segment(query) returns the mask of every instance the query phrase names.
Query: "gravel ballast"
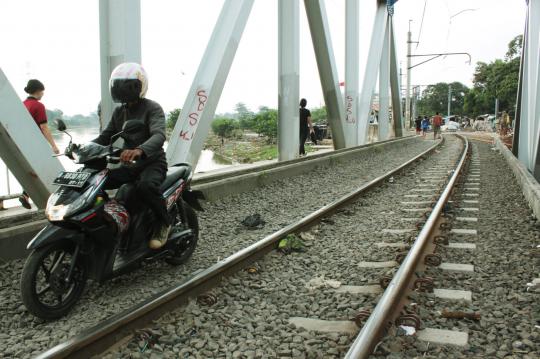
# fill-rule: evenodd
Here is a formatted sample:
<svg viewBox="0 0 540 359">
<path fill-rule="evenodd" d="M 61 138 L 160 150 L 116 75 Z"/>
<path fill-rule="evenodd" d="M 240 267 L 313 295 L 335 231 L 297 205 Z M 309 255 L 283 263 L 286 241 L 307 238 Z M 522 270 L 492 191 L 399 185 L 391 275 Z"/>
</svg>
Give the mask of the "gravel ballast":
<svg viewBox="0 0 540 359">
<path fill-rule="evenodd" d="M 449 234 L 450 242 L 468 242 L 476 244 L 476 250 L 448 249 L 442 251 L 443 261 L 455 263 L 473 264 L 475 268 L 472 274 L 444 272 L 436 268 L 430 268 L 425 274 L 434 278 L 436 287 L 472 291 L 472 301 L 447 301 L 435 298 L 432 294 L 415 293 L 412 299 L 417 303 L 424 327 L 461 331 L 469 335 L 468 344 L 462 348 L 423 342 L 411 336 L 404 336 L 402 331 L 398 331 L 398 336 L 388 337 L 379 347 L 377 358 L 399 358 L 408 357 L 437 358 L 518 358 L 531 359 L 540 357 L 540 299 L 538 290 L 526 285 L 539 276 L 539 258 L 537 246 L 540 242 L 540 224 L 529 209 L 520 189 L 502 155 L 492 145 L 473 141 L 473 162 L 479 161 L 479 166 L 471 167 L 480 177 L 467 176 L 468 185 L 479 178 L 478 204 L 464 203 L 468 198 L 459 194 L 461 206 L 479 208 L 478 213 L 467 212 L 466 216 L 478 217 L 478 223 L 453 221 L 451 227 L 476 229 L 479 233 L 475 236 Z M 480 320 L 441 318 L 441 312 L 445 309 L 449 311 L 461 311 L 480 314 Z M 457 215 L 463 215 L 464 211 L 456 210 Z"/>
<path fill-rule="evenodd" d="M 377 284 L 381 275 L 393 272 L 391 268 L 370 269 L 360 268 L 357 263 L 364 261 L 392 261 L 400 250 L 393 248 L 378 248 L 377 242 L 398 242 L 417 234 L 416 230 L 407 234 L 387 234 L 385 229 L 414 228 L 415 222 L 403 222 L 401 218 L 414 217 L 420 220 L 421 212 L 411 213 L 403 210 L 424 206 L 402 205 L 403 197 L 421 184 L 433 190 L 428 193 L 435 196 L 437 186 L 443 184 L 445 175 L 440 175 L 438 180 L 421 180 L 427 170 L 438 168 L 447 175 L 449 169 L 453 168 L 462 148 L 461 140 L 449 135 L 446 143 L 432 155 L 364 195 L 351 205 L 302 234 L 306 247 L 304 252 L 297 252 L 287 255 L 274 251 L 254 264 L 256 271 L 242 271 L 227 279 L 219 286 L 210 291 L 217 299 L 214 305 L 207 306 L 195 300 L 161 318 L 148 328 L 157 340 L 157 344 L 148 346 L 138 333 L 125 345 L 108 354 L 108 358 L 128 357 L 201 358 L 267 358 L 282 357 L 305 358 L 335 358 L 344 356 L 355 336 L 345 333 L 318 333 L 290 324 L 289 318 L 298 317 L 347 322 L 363 309 L 373 309 L 379 295 L 338 293 L 334 287 L 346 285 L 360 286 Z"/>
<path fill-rule="evenodd" d="M 23 263 L 21 259 L 0 265 L 0 337 L 3 341 L 0 356 L 21 358 L 30 357 L 141 301 L 181 280 L 195 271 L 203 269 L 284 226 L 304 216 L 404 162 L 433 145 L 434 141 L 417 138 L 410 141 L 403 141 L 387 146 L 384 152 L 379 149 L 363 152 L 354 160 L 339 166 L 314 168 L 313 172 L 276 182 L 258 190 L 228 197 L 212 203 L 204 203 L 205 212 L 199 213 L 199 221 L 201 229 L 199 245 L 190 262 L 183 266 L 172 267 L 161 262 L 157 262 L 100 285 L 93 283 L 88 284 L 82 299 L 68 316 L 54 322 L 45 322 L 30 315 L 21 303 L 19 291 L 19 279 Z M 258 212 L 267 224 L 263 228 L 248 230 L 240 224 L 241 219 Z"/>
</svg>

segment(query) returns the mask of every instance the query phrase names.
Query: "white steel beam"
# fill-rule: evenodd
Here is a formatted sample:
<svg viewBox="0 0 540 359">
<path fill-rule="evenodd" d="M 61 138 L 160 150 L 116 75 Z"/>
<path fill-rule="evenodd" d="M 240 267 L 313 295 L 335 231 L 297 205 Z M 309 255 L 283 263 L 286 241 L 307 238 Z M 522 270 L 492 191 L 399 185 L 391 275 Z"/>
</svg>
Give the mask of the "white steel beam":
<svg viewBox="0 0 540 359">
<path fill-rule="evenodd" d="M 397 57 L 395 36 L 392 17 L 390 16 L 388 20 L 389 24 L 388 27 L 390 38 L 390 84 L 392 104 L 392 117 L 395 137 L 399 137 L 403 136 L 403 125 L 404 127 L 402 112 L 401 88 L 399 70 L 398 55 Z"/>
<path fill-rule="evenodd" d="M 39 208 L 44 208 L 50 193 L 54 190 L 53 181 L 63 167 L 57 158 L 52 157 L 53 153 L 49 145 L 6 77 L 4 73 L 0 68 L 0 156 L 6 165 Z"/>
<path fill-rule="evenodd" d="M 539 145 L 540 137 L 540 65 L 539 61 L 540 55 L 540 0 L 529 0 L 529 14 L 528 18 L 531 31 L 528 31 L 529 50 L 528 55 L 529 64 L 531 72 L 528 79 L 529 103 L 529 114 L 528 118 L 529 124 L 529 136 L 530 160 L 529 169 L 537 179 L 540 179 L 540 158 L 539 153 L 540 149 Z"/>
<path fill-rule="evenodd" d="M 140 0 L 99 0 L 100 53 L 101 87 L 101 108 L 100 127 L 102 128 L 110 121 L 114 105 L 109 90 L 109 80 L 112 70 L 121 63 L 126 62 L 132 62 L 141 63 L 141 39 Z"/>
<path fill-rule="evenodd" d="M 372 33 L 372 36 L 364 76 L 358 104 L 358 144 L 362 145 L 366 143 L 368 135 L 369 116 L 371 111 L 371 101 L 377 78 L 382 51 L 387 20 L 387 8 L 386 3 L 378 2 Z"/>
<path fill-rule="evenodd" d="M 523 81 L 521 85 L 521 110 L 519 136 L 518 157 L 520 161 L 524 163 L 531 173 L 534 173 L 535 167 L 535 156 L 533 155 L 535 147 L 536 111 L 538 72 L 538 55 L 540 48 L 539 43 L 540 21 L 540 7 L 537 1 L 529 1 L 526 31 L 524 39 L 523 64 Z"/>
<path fill-rule="evenodd" d="M 385 30 L 384 39 L 379 70 L 379 105 L 378 128 L 378 140 L 381 141 L 389 139 L 389 128 L 390 122 L 389 114 L 390 98 L 389 94 L 390 76 L 390 46 L 389 42 L 390 38 L 389 23 L 388 21 Z"/>
<path fill-rule="evenodd" d="M 195 168 L 207 136 L 227 77 L 253 4 L 253 0 L 226 0 L 224 4 L 196 74 L 169 142 L 167 150 L 167 159 L 170 164 L 188 162 Z"/>
<path fill-rule="evenodd" d="M 278 5 L 278 46 L 279 72 L 278 77 L 279 87 L 278 92 L 279 96 L 278 101 L 278 151 L 279 161 L 291 160 L 298 157 L 299 151 L 299 0 L 279 0 Z"/>
<path fill-rule="evenodd" d="M 526 167 L 530 169 L 529 139 L 529 132 L 531 131 L 529 127 L 529 93 L 530 65 L 529 57 L 528 55 L 530 51 L 529 34 L 531 32 L 530 23 L 530 8 L 529 6 L 525 32 L 523 40 L 522 63 L 521 76 L 523 81 L 520 84 L 521 95 L 520 112 L 519 135 L 518 154 L 518 158 Z"/>
<path fill-rule="evenodd" d="M 305 0 L 304 3 L 318 67 L 321 84 L 325 101 L 329 125 L 331 126 L 334 148 L 337 149 L 353 146 L 355 144 L 346 142 L 344 127 L 345 114 L 342 96 L 340 91 L 337 71 L 326 13 L 323 0 Z"/>
<path fill-rule="evenodd" d="M 356 146 L 358 143 L 358 111 L 359 81 L 359 0 L 346 0 L 345 17 L 345 39 L 346 43 L 345 52 L 345 116 L 344 129 L 347 146 Z"/>
</svg>

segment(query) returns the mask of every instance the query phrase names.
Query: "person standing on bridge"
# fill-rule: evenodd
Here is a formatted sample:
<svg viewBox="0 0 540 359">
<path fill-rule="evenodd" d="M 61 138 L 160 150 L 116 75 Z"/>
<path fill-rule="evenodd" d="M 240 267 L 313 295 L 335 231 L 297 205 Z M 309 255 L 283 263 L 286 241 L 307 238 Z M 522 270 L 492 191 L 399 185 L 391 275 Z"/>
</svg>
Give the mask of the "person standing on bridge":
<svg viewBox="0 0 540 359">
<path fill-rule="evenodd" d="M 42 82 L 36 79 L 30 79 L 24 89 L 24 91 L 30 96 L 23 102 L 25 106 L 43 135 L 51 146 L 54 153 L 59 155 L 59 150 L 53 138 L 47 123 L 47 118 L 45 106 L 40 101 L 43 97 L 45 88 Z M 18 198 L 22 206 L 27 209 L 31 209 L 31 207 L 28 194 L 24 191 L 22 195 Z"/>
<path fill-rule="evenodd" d="M 416 135 L 420 135 L 421 133 L 422 120 L 422 116 L 418 116 L 415 121 L 415 123 Z"/>
<path fill-rule="evenodd" d="M 312 123 L 311 119 L 311 115 L 310 110 L 306 109 L 307 101 L 306 99 L 302 98 L 300 102 L 299 119 L 300 117 L 300 145 L 299 152 L 300 156 L 306 156 L 305 147 L 305 143 L 309 134 L 314 132 Z"/>
<path fill-rule="evenodd" d="M 421 123 L 422 129 L 422 137 L 424 137 L 425 138 L 427 133 L 429 129 L 430 123 L 429 118 L 426 116 L 425 116 Z"/>
<path fill-rule="evenodd" d="M 440 139 L 441 135 L 440 137 L 441 126 L 443 122 L 443 120 L 438 111 L 436 114 L 433 118 L 433 125 L 434 141 L 438 136 Z"/>
</svg>

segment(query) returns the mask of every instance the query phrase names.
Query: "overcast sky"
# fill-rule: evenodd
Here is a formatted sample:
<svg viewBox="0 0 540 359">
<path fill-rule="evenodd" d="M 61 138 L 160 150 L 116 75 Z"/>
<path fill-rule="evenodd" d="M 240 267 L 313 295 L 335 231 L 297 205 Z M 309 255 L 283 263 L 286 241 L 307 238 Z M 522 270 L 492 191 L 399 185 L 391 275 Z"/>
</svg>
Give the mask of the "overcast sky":
<svg viewBox="0 0 540 359">
<path fill-rule="evenodd" d="M 27 0 L 23 1 L 2 1 L 0 5 L 0 66 L 22 99 L 26 96 L 23 91 L 28 78 L 38 78 L 46 85 L 46 94 L 43 101 L 49 109 L 59 108 L 70 115 L 95 111 L 99 98 L 99 46 L 98 1 L 76 0 Z M 422 30 L 419 34 L 425 0 L 401 0 L 396 4 L 394 18 L 399 57 L 405 72 L 406 56 L 406 37 L 410 19 L 414 40 L 420 40 L 419 46 L 413 45 L 413 53 L 470 52 L 473 64 L 467 65 L 465 56 L 454 56 L 435 60 L 413 70 L 412 83 L 423 85 L 439 82 L 460 81 L 470 87 L 475 63 L 479 61 L 488 62 L 504 56 L 509 41 L 523 31 L 526 7 L 524 0 L 427 0 Z M 223 0 L 141 0 L 142 26 L 142 62 L 150 77 L 148 97 L 161 103 L 166 111 L 182 106 L 222 6 Z M 277 0 L 255 0 L 253 8 L 216 112 L 232 111 L 236 103 L 243 102 L 255 111 L 261 105 L 277 107 Z M 320 106 L 323 102 L 318 74 L 304 9 L 301 1 L 300 96 L 308 99 L 308 107 Z M 325 0 L 340 81 L 344 80 L 344 0 Z M 361 0 L 360 27 L 361 79 L 369 45 L 376 0 Z M 421 61 L 413 58 L 413 63 Z"/>
</svg>

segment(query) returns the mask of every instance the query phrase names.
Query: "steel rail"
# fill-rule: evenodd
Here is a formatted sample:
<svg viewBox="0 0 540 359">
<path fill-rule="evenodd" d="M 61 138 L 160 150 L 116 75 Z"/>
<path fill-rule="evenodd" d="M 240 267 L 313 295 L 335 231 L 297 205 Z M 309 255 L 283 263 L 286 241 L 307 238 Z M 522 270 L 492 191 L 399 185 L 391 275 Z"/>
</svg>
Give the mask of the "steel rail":
<svg viewBox="0 0 540 359">
<path fill-rule="evenodd" d="M 352 201 L 371 188 L 397 173 L 431 152 L 443 143 L 444 139 L 439 141 L 425 151 L 390 171 L 364 184 L 357 189 L 308 215 L 296 222 L 289 225 L 201 271 L 193 274 L 177 285 L 159 293 L 149 299 L 103 321 L 64 342 L 53 347 L 37 356 L 38 359 L 59 358 L 85 358 L 100 354 L 122 339 L 129 335 L 131 331 L 143 327 L 151 321 L 183 304 L 189 299 L 213 287 L 225 275 L 234 273 L 261 257 L 275 248 L 278 241 L 288 235 L 309 227 L 323 218 L 331 214 L 340 207 Z"/>
<path fill-rule="evenodd" d="M 402 263 L 368 319 L 350 348 L 345 357 L 351 359 L 361 359 L 369 357 L 383 335 L 386 326 L 406 292 L 415 274 L 415 270 L 423 257 L 424 249 L 434 230 L 437 220 L 441 214 L 444 206 L 448 200 L 455 183 L 456 182 L 465 162 L 469 148 L 469 143 L 467 138 L 459 136 L 464 142 L 464 149 L 460 160 L 453 174 L 422 229 Z"/>
</svg>

